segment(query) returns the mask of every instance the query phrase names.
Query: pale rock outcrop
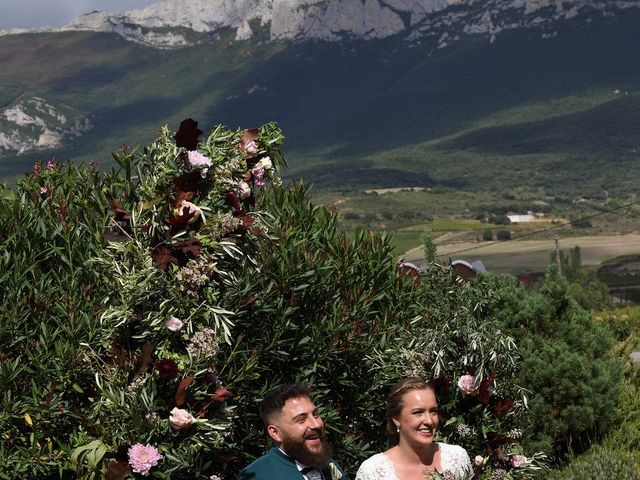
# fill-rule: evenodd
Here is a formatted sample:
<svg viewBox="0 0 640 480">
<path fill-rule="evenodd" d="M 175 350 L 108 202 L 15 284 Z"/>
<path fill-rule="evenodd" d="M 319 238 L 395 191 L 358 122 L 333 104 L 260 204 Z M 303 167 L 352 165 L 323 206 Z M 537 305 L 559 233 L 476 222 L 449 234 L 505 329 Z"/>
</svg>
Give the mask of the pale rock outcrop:
<svg viewBox="0 0 640 480">
<path fill-rule="evenodd" d="M 130 40 L 160 48 L 174 48 L 205 40 L 183 35 L 185 28 L 197 33 L 210 33 L 222 28 L 236 29 L 235 40 L 249 40 L 254 34 L 250 25 L 256 22 L 263 28 L 267 28 L 271 40 L 302 41 L 311 40 L 338 41 L 345 38 L 376 39 L 399 35 L 411 43 L 426 37 L 439 38 L 441 48 L 467 35 L 487 35 L 491 40 L 502 31 L 520 28 L 540 28 L 542 37 L 548 36 L 553 22 L 575 18 L 583 12 L 587 15 L 596 12 L 606 16 L 619 14 L 626 9 L 640 8 L 640 0 L 494 0 L 490 2 L 483 0 L 164 0 L 143 9 L 122 13 L 88 12 L 61 30 L 86 30 L 115 32 Z"/>
<path fill-rule="evenodd" d="M 60 147 L 67 138 L 80 136 L 93 127 L 89 119 L 71 108 L 61 104 L 53 105 L 39 97 L 19 97 L 9 106 L 0 112 L 0 151 L 12 151 L 20 154 L 34 150 Z"/>
</svg>

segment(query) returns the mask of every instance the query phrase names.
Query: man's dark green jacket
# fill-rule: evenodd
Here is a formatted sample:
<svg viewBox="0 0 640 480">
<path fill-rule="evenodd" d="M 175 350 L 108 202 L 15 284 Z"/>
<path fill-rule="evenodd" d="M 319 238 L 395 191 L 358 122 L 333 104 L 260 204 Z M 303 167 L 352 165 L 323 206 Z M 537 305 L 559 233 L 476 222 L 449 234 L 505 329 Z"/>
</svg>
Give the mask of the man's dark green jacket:
<svg viewBox="0 0 640 480">
<path fill-rule="evenodd" d="M 238 476 L 238 480 L 304 480 L 304 477 L 297 467 L 294 459 L 286 455 L 274 446 L 270 451 L 257 459 L 242 470 Z M 329 466 L 322 469 L 323 476 L 327 480 L 349 480 L 336 463 L 332 461 Z"/>
</svg>

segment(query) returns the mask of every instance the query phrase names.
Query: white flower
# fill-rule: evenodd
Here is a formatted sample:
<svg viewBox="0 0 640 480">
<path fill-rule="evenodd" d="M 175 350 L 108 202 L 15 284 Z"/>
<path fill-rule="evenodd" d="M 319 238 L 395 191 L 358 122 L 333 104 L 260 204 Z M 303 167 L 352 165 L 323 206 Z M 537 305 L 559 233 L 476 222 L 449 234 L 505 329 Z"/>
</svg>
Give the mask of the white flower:
<svg viewBox="0 0 640 480">
<path fill-rule="evenodd" d="M 202 211 L 199 207 L 192 203 L 184 200 L 178 205 L 178 214 L 182 216 L 184 209 L 187 209 L 188 213 L 194 215 L 188 220 L 187 224 L 191 224 L 198 220 L 202 213 Z"/>
<path fill-rule="evenodd" d="M 175 407 L 171 410 L 169 421 L 172 427 L 177 430 L 182 429 L 188 428 L 191 424 L 195 422 L 195 418 L 193 417 L 191 413 L 186 410 Z"/>
<path fill-rule="evenodd" d="M 241 199 L 245 199 L 249 197 L 251 193 L 251 191 L 250 187 L 248 183 L 244 181 L 240 181 L 238 185 L 238 187 L 240 191 L 240 197 Z"/>
<path fill-rule="evenodd" d="M 172 316 L 168 319 L 167 319 L 164 325 L 168 329 L 175 332 L 181 329 L 183 325 L 183 322 L 179 319 L 173 316 Z"/>
<path fill-rule="evenodd" d="M 484 460 L 484 457 L 477 455 L 474 459 L 474 461 L 475 465 L 479 466 L 483 464 Z"/>
<path fill-rule="evenodd" d="M 273 165 L 271 160 L 269 156 L 262 158 L 260 161 L 261 164 L 265 170 L 268 170 L 273 168 Z"/>
<path fill-rule="evenodd" d="M 192 151 L 187 151 L 187 160 L 190 166 L 194 167 L 197 166 L 203 166 L 207 167 L 211 166 L 212 162 L 210 158 L 205 156 L 200 152 L 196 150 Z"/>
</svg>

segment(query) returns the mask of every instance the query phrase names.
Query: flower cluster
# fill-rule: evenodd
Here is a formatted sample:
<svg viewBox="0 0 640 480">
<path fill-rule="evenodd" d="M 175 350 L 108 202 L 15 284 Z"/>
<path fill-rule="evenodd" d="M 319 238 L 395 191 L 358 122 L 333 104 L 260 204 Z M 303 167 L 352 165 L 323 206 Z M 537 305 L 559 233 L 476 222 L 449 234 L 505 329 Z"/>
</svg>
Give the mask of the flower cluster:
<svg viewBox="0 0 640 480">
<path fill-rule="evenodd" d="M 95 364 L 104 365 L 96 378 L 99 388 L 95 422 L 108 437 L 103 443 L 113 444 L 112 438 L 119 439 L 118 452 L 129 442 L 140 441 L 129 448 L 126 462 L 116 451 L 103 456 L 108 476 L 119 479 L 127 469 L 141 475 L 154 474 L 153 469 L 162 469 L 158 476 L 172 475 L 178 478 L 193 478 L 194 474 L 186 465 L 206 466 L 196 476 L 214 479 L 220 472 L 211 456 L 222 450 L 225 433 L 235 411 L 224 402 L 233 394 L 223 386 L 215 364 L 222 343 L 230 341 L 233 312 L 217 304 L 223 297 L 223 289 L 235 282 L 235 272 L 250 264 L 258 237 L 266 232 L 255 209 L 257 192 L 271 182 L 278 183 L 277 169 L 284 161 L 278 149 L 284 137 L 273 123 L 257 128 L 233 132 L 219 126 L 204 140 L 195 120 L 187 119 L 173 135 L 166 126 L 156 141 L 141 152 L 126 146 L 114 156 L 126 176 L 126 184 L 106 197 L 113 215 L 112 242 L 100 260 L 113 274 L 114 291 L 100 317 L 107 352 L 89 352 L 97 356 Z M 47 171 L 38 163 L 33 172 L 41 180 L 36 195 L 49 195 L 52 187 L 46 180 Z M 78 452 L 87 452 L 87 445 L 79 445 Z M 55 163 L 50 162 L 46 168 L 55 169 Z"/>
<path fill-rule="evenodd" d="M 186 348 L 190 356 L 195 357 L 201 356 L 204 357 L 214 357 L 218 351 L 218 341 L 214 330 L 210 328 L 205 328 L 205 329 L 194 334 L 189 345 Z"/>
</svg>

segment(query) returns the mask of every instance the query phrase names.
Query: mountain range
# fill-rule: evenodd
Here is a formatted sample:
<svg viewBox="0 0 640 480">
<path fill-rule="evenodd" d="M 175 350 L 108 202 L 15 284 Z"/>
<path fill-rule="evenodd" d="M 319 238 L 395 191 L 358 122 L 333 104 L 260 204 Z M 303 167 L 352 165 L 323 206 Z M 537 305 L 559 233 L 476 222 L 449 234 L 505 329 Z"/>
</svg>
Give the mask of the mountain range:
<svg viewBox="0 0 640 480">
<path fill-rule="evenodd" d="M 320 187 L 337 188 L 431 186 L 478 189 L 512 188 L 599 191 L 632 191 L 632 173 L 637 173 L 640 138 L 640 1 L 477 0 L 166 0 L 141 10 L 115 14 L 89 12 L 62 29 L 2 32 L 0 43 L 0 175 L 8 180 L 49 155 L 81 161 L 93 158 L 108 166 L 110 153 L 122 144 L 148 143 L 164 122 L 175 128 L 182 118 L 193 117 L 206 129 L 219 122 L 238 128 L 277 120 L 288 137 L 289 175 L 314 181 Z"/>
</svg>

